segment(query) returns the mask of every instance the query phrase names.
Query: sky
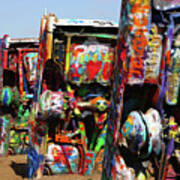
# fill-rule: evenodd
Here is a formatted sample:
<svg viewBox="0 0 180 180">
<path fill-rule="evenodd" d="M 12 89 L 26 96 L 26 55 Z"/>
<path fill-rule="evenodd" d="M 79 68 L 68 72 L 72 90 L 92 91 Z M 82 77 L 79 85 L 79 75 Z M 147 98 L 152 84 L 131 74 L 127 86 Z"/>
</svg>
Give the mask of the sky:
<svg viewBox="0 0 180 180">
<path fill-rule="evenodd" d="M 2 38 L 4 34 L 9 34 L 11 38 L 39 37 L 40 27 L 40 20 L 46 8 L 48 13 L 54 13 L 57 18 L 70 18 L 93 19 L 99 19 L 110 20 L 114 21 L 119 22 L 120 8 L 120 0 L 0 0 L 0 38 Z"/>
</svg>

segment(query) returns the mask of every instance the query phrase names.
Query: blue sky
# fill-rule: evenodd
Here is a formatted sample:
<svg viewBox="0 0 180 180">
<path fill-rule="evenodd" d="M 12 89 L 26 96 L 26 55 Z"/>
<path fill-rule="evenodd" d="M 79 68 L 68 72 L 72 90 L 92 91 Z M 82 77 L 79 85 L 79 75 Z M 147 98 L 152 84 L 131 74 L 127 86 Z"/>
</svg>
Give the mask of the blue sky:
<svg viewBox="0 0 180 180">
<path fill-rule="evenodd" d="M 5 34 L 9 34 L 11 38 L 32 37 L 38 37 L 40 28 L 40 20 L 46 7 L 48 13 L 52 12 L 59 18 L 73 18 L 96 19 L 103 19 L 112 20 L 117 22 L 119 21 L 120 1 L 122 0 L 0 0 L 0 38 Z"/>
</svg>

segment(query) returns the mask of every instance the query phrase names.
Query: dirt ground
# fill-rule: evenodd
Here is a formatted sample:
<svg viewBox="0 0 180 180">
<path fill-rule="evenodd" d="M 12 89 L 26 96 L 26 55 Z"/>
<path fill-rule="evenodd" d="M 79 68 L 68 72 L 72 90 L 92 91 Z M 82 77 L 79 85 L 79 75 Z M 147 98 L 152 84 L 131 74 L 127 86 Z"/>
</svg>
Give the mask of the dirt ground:
<svg viewBox="0 0 180 180">
<path fill-rule="evenodd" d="M 20 180 L 25 179 L 23 180 L 28 180 L 27 176 L 26 161 L 26 156 L 24 155 L 14 155 L 16 156 L 0 157 L 0 180 Z M 91 176 L 72 175 L 65 175 L 47 176 L 43 176 L 42 180 L 60 180 L 58 179 L 65 180 L 99 180 L 101 179 L 101 175 L 97 174 L 95 174 Z"/>
</svg>

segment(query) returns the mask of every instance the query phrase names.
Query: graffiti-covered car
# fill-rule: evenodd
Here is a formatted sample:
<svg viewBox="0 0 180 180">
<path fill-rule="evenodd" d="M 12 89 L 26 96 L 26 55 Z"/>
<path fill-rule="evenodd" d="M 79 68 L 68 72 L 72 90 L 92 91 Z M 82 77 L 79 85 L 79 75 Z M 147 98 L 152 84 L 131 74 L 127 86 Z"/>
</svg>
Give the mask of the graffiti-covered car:
<svg viewBox="0 0 180 180">
<path fill-rule="evenodd" d="M 0 56 L 1 60 L 0 71 L 0 99 L 1 131 L 1 150 L 0 154 L 4 155 L 8 153 L 11 154 L 22 153 L 26 153 L 27 146 L 29 139 L 28 132 L 29 124 L 28 126 L 29 115 L 33 94 L 33 87 L 35 83 L 38 57 L 38 50 L 39 40 L 35 38 L 27 38 L 11 39 L 8 35 L 4 35 L 1 41 L 0 48 Z"/>
<path fill-rule="evenodd" d="M 41 124 L 43 128 L 38 128 L 44 130 L 43 134 L 39 135 L 43 140 L 45 136 L 45 167 L 48 167 L 48 172 L 55 173 L 70 173 L 91 174 L 95 170 L 101 173 L 102 167 L 103 152 L 107 130 L 107 121 L 110 104 L 111 88 L 113 74 L 114 62 L 116 55 L 117 24 L 111 21 L 99 20 L 69 19 L 57 19 L 53 14 L 43 17 L 41 23 L 40 50 L 39 54 L 41 62 L 39 68 L 39 87 L 35 96 L 37 96 L 35 108 L 36 110 L 34 127 L 38 127 L 35 124 Z M 37 148 L 43 145 L 37 144 L 37 138 L 33 136 L 35 147 Z"/>
</svg>

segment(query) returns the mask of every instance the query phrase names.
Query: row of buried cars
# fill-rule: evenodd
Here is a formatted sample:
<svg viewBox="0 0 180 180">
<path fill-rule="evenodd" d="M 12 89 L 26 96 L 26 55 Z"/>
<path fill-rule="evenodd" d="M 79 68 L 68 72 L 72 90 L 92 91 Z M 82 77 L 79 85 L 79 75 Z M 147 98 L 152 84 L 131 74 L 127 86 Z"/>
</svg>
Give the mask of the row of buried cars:
<svg viewBox="0 0 180 180">
<path fill-rule="evenodd" d="M 179 110 L 179 59 L 179 36 L 178 3 L 174 1 L 170 3 L 160 0 L 156 1 L 144 0 L 134 1 L 122 1 L 121 21 L 120 26 L 112 21 L 72 19 L 58 19 L 52 14 L 42 16 L 39 39 L 11 39 L 7 34 L 1 39 L 0 48 L 0 77 L 0 87 L 1 91 L 0 98 L 1 127 L 0 150 L 0 155 L 27 153 L 28 157 L 28 177 L 32 178 L 39 167 L 46 174 L 76 173 L 84 175 L 89 175 L 95 172 L 102 174 L 102 179 L 122 179 L 149 178 L 162 179 L 168 174 L 169 160 L 172 155 L 177 161 L 180 156 L 178 142 L 178 122 L 180 115 Z M 163 133 L 165 128 L 168 133 Z"/>
<path fill-rule="evenodd" d="M 108 112 L 110 108 L 110 102 L 113 74 L 113 69 L 115 58 L 115 52 L 118 28 L 118 24 L 109 21 L 97 20 L 65 19 L 58 19 L 52 14 L 42 17 L 41 26 L 40 39 L 31 38 L 21 39 L 12 39 L 6 34 L 1 40 L 1 107 L 1 144 L 0 155 L 28 153 L 28 157 L 32 156 L 32 146 L 35 151 L 44 155 L 45 172 L 49 174 L 64 173 L 70 173 L 91 174 L 94 168 L 97 172 L 101 173 L 102 169 L 102 164 L 103 152 L 107 130 L 107 124 Z M 33 169 L 29 176 L 33 176 Z"/>
</svg>

